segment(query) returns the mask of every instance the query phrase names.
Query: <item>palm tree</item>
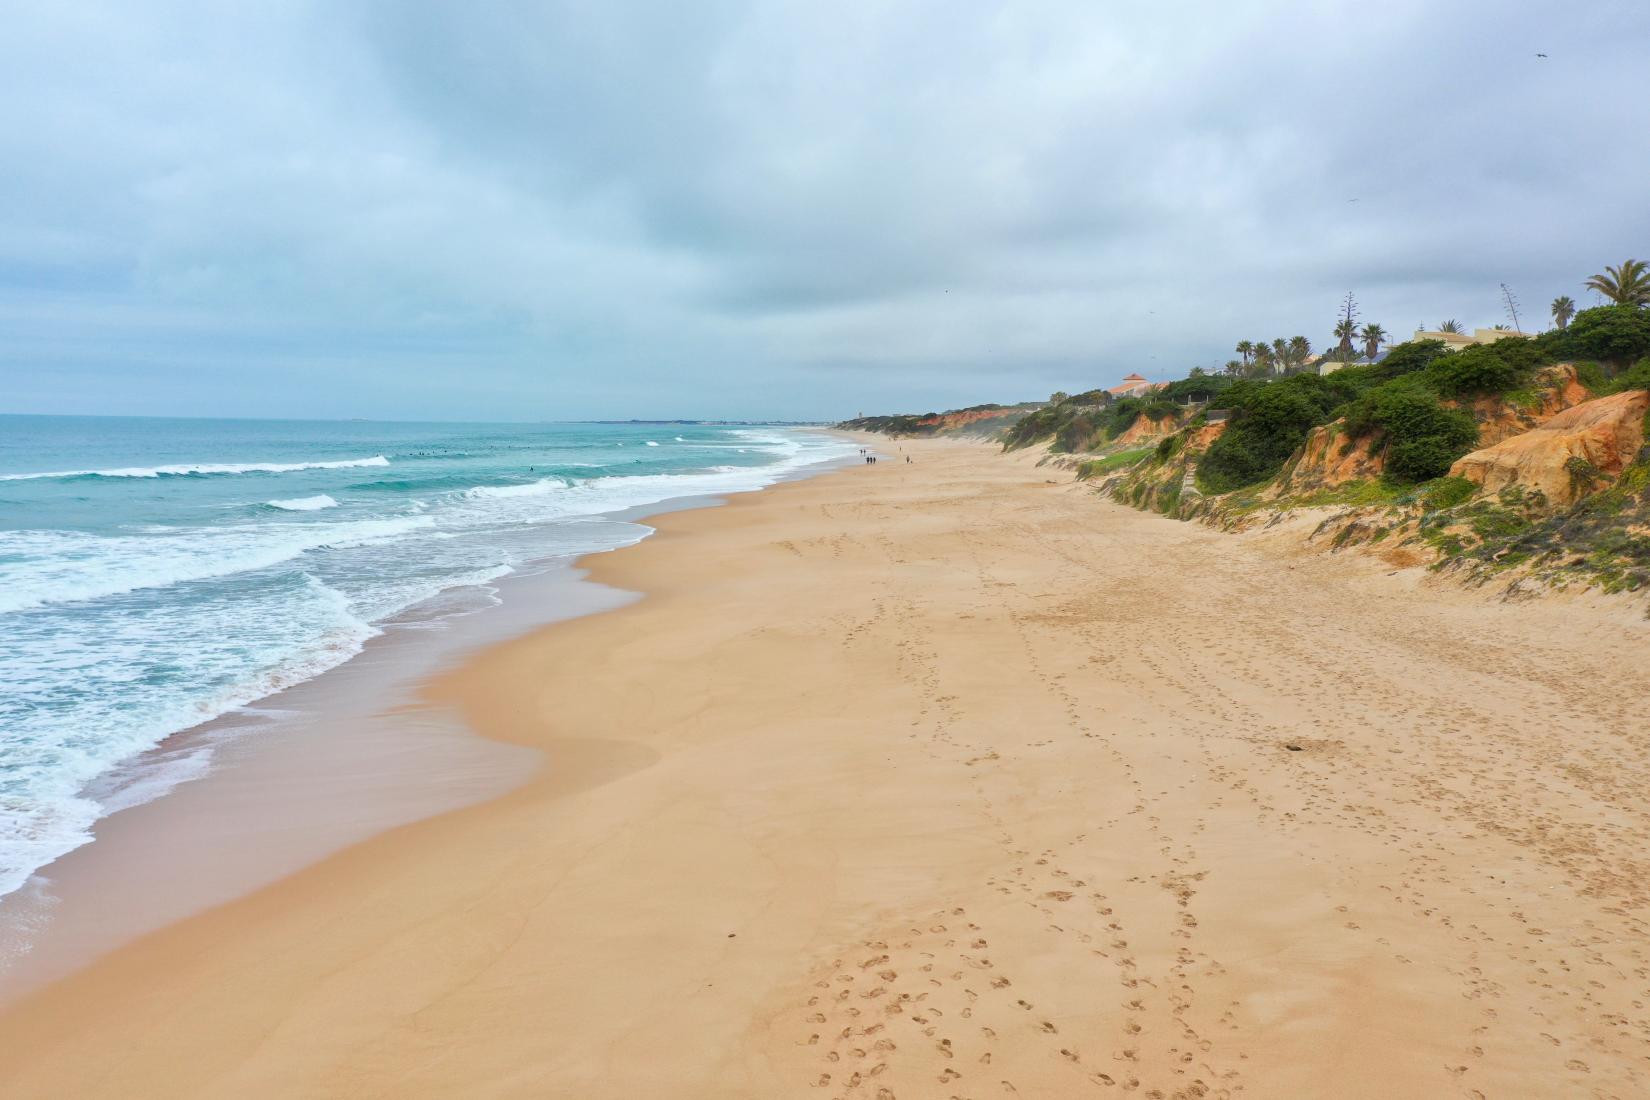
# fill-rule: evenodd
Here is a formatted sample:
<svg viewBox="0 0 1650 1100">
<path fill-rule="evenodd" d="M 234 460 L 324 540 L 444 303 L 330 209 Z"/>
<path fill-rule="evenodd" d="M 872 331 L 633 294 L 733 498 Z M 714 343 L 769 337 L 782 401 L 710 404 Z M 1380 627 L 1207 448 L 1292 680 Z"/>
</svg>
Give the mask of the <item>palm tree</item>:
<svg viewBox="0 0 1650 1100">
<path fill-rule="evenodd" d="M 1557 328 L 1561 331 L 1565 329 L 1576 311 L 1575 302 L 1568 296 L 1558 296 L 1551 304 L 1551 312 Z"/>
<path fill-rule="evenodd" d="M 1352 319 L 1343 317 L 1335 326 L 1334 335 L 1339 342 L 1338 349 L 1342 361 L 1350 362 L 1353 357 L 1353 341 L 1357 334 L 1357 325 Z"/>
<path fill-rule="evenodd" d="M 1380 343 L 1387 335 L 1383 327 L 1377 323 L 1370 323 L 1365 325 L 1360 335 L 1361 339 L 1364 341 L 1366 358 L 1373 361 L 1379 352 Z"/>
<path fill-rule="evenodd" d="M 1273 371 L 1273 352 L 1271 347 L 1263 342 L 1259 342 L 1255 345 L 1253 353 L 1254 361 L 1260 373 L 1270 375 Z"/>
<path fill-rule="evenodd" d="M 1451 319 L 1440 324 L 1437 331 L 1441 333 L 1459 334 L 1463 332 L 1463 328 L 1458 321 Z"/>
<path fill-rule="evenodd" d="M 1303 367 L 1311 354 L 1310 342 L 1303 336 L 1296 335 L 1290 338 L 1287 345 L 1290 359 L 1296 367 Z"/>
<path fill-rule="evenodd" d="M 1585 281 L 1585 286 L 1598 292 L 1615 304 L 1639 306 L 1650 304 L 1650 271 L 1644 261 L 1629 259 L 1616 268 L 1606 265 L 1605 273 L 1593 276 Z"/>
<path fill-rule="evenodd" d="M 1250 361 L 1255 346 L 1253 342 L 1248 340 L 1241 340 L 1236 345 L 1234 350 L 1242 357 L 1242 365 L 1247 366 Z"/>
<path fill-rule="evenodd" d="M 1279 373 L 1287 373 L 1290 364 L 1287 352 L 1287 344 L 1282 338 L 1272 340 L 1273 361 L 1278 364 Z"/>
<path fill-rule="evenodd" d="M 1240 376 L 1243 372 L 1246 364 L 1235 359 L 1226 362 L 1224 366 L 1224 372 L 1228 375 L 1234 377 Z"/>
</svg>

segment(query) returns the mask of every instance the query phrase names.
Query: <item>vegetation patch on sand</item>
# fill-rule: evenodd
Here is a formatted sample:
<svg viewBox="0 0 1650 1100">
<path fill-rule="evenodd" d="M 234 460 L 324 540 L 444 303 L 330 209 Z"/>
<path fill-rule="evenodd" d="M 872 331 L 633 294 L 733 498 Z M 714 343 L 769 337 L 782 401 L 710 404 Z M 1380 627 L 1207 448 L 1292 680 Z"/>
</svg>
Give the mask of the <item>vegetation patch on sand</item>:
<svg viewBox="0 0 1650 1100">
<path fill-rule="evenodd" d="M 1147 447 L 1122 451 L 1101 458 L 1082 461 L 1077 468 L 1077 475 L 1080 480 L 1086 480 L 1122 469 L 1138 462 L 1154 453 L 1154 448 Z"/>
</svg>

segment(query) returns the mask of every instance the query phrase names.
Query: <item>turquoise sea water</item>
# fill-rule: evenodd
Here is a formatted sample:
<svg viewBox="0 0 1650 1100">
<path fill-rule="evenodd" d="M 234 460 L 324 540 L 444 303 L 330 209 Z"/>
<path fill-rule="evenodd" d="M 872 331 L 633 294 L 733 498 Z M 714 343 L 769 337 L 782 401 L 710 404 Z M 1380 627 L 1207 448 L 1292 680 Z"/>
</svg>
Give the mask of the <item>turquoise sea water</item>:
<svg viewBox="0 0 1650 1100">
<path fill-rule="evenodd" d="M 819 433 L 786 429 L 664 425 L 492 425 L 0 416 L 0 896 L 17 888 L 36 870 L 86 841 L 97 818 L 139 797 L 109 779 L 120 765 L 168 736 L 342 664 L 390 620 L 456 591 L 485 599 L 488 582 L 529 564 L 634 542 L 640 529 L 603 516 L 676 498 L 757 490 L 808 465 L 851 455 L 853 448 Z"/>
</svg>

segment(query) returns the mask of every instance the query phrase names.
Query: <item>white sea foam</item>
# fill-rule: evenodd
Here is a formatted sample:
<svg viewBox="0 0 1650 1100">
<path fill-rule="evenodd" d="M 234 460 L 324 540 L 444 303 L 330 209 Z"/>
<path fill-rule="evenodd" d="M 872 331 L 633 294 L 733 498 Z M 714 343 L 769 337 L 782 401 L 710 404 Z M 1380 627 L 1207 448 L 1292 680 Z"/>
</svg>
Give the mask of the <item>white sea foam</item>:
<svg viewBox="0 0 1650 1100">
<path fill-rule="evenodd" d="M 271 500 L 266 502 L 267 506 L 284 511 L 316 511 L 331 508 L 338 506 L 338 501 L 327 494 L 322 493 L 314 496 L 281 500 Z"/>
<path fill-rule="evenodd" d="M 129 767 L 115 769 L 98 777 L 97 781 L 85 792 L 98 806 L 103 816 L 155 800 L 183 784 L 203 777 L 211 771 L 213 745 L 199 744 L 172 752 L 147 754 L 140 765 L 134 760 Z"/>
<path fill-rule="evenodd" d="M 334 523 L 286 523 L 250 524 L 213 528 L 180 528 L 153 534 L 98 536 L 69 531 L 0 531 L 0 558 L 10 558 L 5 567 L 6 585 L 0 589 L 0 614 L 55 604 L 91 600 L 267 568 L 320 548 L 349 546 L 403 535 L 433 522 L 428 516 Z"/>
<path fill-rule="evenodd" d="M 262 597 L 224 596 L 210 604 L 192 606 L 186 618 L 155 608 L 146 615 L 108 619 L 95 639 L 55 636 L 35 619 L 15 624 L 7 665 L 12 687 L 24 700 L 41 685 L 75 669 L 87 679 L 86 691 L 122 691 L 122 707 L 99 714 L 40 715 L 10 735 L 6 747 L 8 784 L 21 793 L 0 798 L 0 896 L 21 887 L 35 870 L 90 841 L 93 823 L 110 812 L 154 798 L 208 771 L 211 754 L 198 748 L 148 760 L 144 769 L 117 768 L 170 735 L 306 680 L 351 658 L 377 630 L 354 615 L 345 596 L 310 578 L 297 592 Z M 253 649 L 232 663 L 247 662 L 247 670 L 198 695 L 145 679 L 142 666 L 156 661 L 156 617 L 176 636 L 172 659 L 197 662 L 187 675 L 209 685 L 231 666 L 213 642 L 231 634 Z"/>
<path fill-rule="evenodd" d="M 458 505 L 438 514 L 439 525 L 527 524 L 620 511 L 682 497 L 709 496 L 757 491 L 808 465 L 834 459 L 850 453 L 850 446 L 832 441 L 805 446 L 788 436 L 759 430 L 737 432 L 750 449 L 777 455 L 777 461 L 758 466 L 717 466 L 695 473 L 601 476 L 558 486 L 555 493 L 522 494 L 520 499 L 479 500 L 468 490 Z"/>
<path fill-rule="evenodd" d="M 0 481 L 73 478 L 78 477 L 126 478 L 156 478 L 164 476 L 177 476 L 264 473 L 280 473 L 309 470 L 388 466 L 390 462 L 386 456 L 378 455 L 369 458 L 297 463 L 210 463 L 163 465 L 159 466 L 0 474 Z"/>
<path fill-rule="evenodd" d="M 557 478 L 547 478 L 530 483 L 505 486 L 480 486 L 465 490 L 465 496 L 473 499 L 506 498 L 541 495 L 564 487 L 568 484 L 565 480 Z"/>
<path fill-rule="evenodd" d="M 810 463 L 850 452 L 823 437 L 804 446 L 788 433 L 752 429 L 735 433 L 741 452 L 761 452 L 773 460 L 759 466 L 720 466 L 689 473 L 598 477 L 575 481 L 549 477 L 525 484 L 481 486 L 389 501 L 375 519 L 306 514 L 332 507 L 325 494 L 266 502 L 293 515 L 202 526 L 165 525 L 152 520 L 99 535 L 80 530 L 0 531 L 0 612 L 19 611 L 0 633 L 7 689 L 1 699 L 9 792 L 0 796 L 0 895 L 22 885 L 34 871 L 90 839 L 92 825 L 114 807 L 147 800 L 210 770 L 209 752 L 143 757 L 143 766 L 129 773 L 121 766 L 168 736 L 319 674 L 349 659 L 387 621 L 441 592 L 487 583 L 521 565 L 553 554 L 610 548 L 646 533 L 641 526 L 591 527 L 590 518 L 681 497 L 739 493 L 761 488 Z M 109 476 L 163 476 L 158 466 L 152 474 L 96 472 Z M 343 465 L 386 465 L 382 456 Z M 453 607 L 482 606 L 487 600 L 463 600 Z M 244 464 L 241 473 L 275 464 Z"/>
<path fill-rule="evenodd" d="M 650 441 L 646 441 L 646 446 L 653 447 L 657 447 L 661 445 L 658 442 L 649 440 Z"/>
</svg>

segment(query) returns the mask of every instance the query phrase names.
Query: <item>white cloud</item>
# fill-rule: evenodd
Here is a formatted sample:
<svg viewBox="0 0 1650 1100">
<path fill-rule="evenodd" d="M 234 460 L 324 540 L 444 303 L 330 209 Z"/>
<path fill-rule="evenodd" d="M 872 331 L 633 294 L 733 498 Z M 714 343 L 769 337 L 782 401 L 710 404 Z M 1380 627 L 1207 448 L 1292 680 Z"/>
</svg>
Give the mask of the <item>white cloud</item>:
<svg viewBox="0 0 1650 1100">
<path fill-rule="evenodd" d="M 1650 52 L 1650 15 L 1636 1 L 1593 5 L 1560 18 L 1534 2 L 1420 5 L 1033 2 L 1008 6 L 958 3 L 452 4 L 384 1 L 259 10 L 206 5 L 55 5 L 9 15 L 0 64 L 0 366 L 13 410 L 500 417 L 550 415 L 833 415 L 862 408 L 931 407 L 1101 384 L 1132 368 L 1161 377 L 1224 361 L 1237 338 L 1303 334 L 1322 344 L 1341 293 L 1357 289 L 1367 317 L 1400 332 L 1422 320 L 1500 321 L 1496 284 L 1512 282 L 1532 315 L 1604 263 L 1650 252 L 1649 159 L 1636 99 L 1600 86 L 1599 73 L 1631 73 Z"/>
</svg>

